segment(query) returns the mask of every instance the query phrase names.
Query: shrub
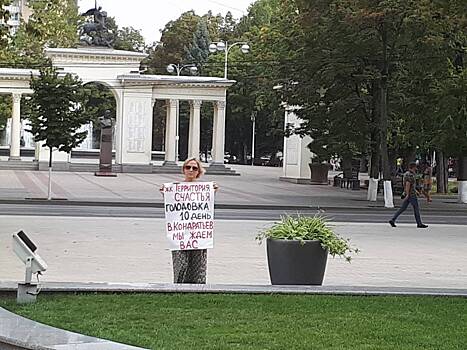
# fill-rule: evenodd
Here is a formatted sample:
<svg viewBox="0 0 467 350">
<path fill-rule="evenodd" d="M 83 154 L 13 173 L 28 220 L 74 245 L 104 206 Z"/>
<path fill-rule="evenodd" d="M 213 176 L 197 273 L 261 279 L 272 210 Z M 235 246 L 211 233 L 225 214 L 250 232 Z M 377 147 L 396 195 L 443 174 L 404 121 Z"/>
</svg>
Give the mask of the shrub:
<svg viewBox="0 0 467 350">
<path fill-rule="evenodd" d="M 344 258 L 349 262 L 352 260 L 350 254 L 359 252 L 358 248 L 351 247 L 349 239 L 345 239 L 336 234 L 324 217 L 317 215 L 313 217 L 299 216 L 295 217 L 287 215 L 280 218 L 282 219 L 271 227 L 260 232 L 256 238 L 260 243 L 265 239 L 288 240 L 299 240 L 302 244 L 306 244 L 306 240 L 319 241 L 324 250 L 328 250 L 329 254 L 334 257 L 337 255 Z"/>
</svg>

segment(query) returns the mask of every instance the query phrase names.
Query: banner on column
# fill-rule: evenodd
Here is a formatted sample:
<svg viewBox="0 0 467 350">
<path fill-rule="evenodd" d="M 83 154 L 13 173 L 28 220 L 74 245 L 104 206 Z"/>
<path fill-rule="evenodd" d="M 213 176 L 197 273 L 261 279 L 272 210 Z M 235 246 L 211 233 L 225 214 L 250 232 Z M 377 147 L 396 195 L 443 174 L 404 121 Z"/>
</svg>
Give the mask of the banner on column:
<svg viewBox="0 0 467 350">
<path fill-rule="evenodd" d="M 180 183 L 164 183 L 164 202 L 167 236 L 171 250 L 185 250 L 206 249 L 213 248 L 214 214 L 214 182 L 184 182 Z"/>
</svg>

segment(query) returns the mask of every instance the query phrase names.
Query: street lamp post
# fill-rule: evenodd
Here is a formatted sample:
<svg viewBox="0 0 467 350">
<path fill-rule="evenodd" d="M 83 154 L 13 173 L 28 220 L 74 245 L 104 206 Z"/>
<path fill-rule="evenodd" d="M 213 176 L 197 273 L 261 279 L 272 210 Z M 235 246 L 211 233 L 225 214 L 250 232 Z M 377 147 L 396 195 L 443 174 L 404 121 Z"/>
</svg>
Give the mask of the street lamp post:
<svg viewBox="0 0 467 350">
<path fill-rule="evenodd" d="M 180 76 L 183 70 L 186 69 L 192 74 L 196 74 L 198 70 L 197 66 L 194 64 L 188 64 L 184 65 L 176 64 L 169 64 L 166 68 L 167 72 L 172 73 L 176 72 L 177 76 Z"/>
<path fill-rule="evenodd" d="M 188 64 L 184 65 L 176 64 L 169 64 L 166 68 L 167 72 L 172 74 L 172 73 L 176 72 L 177 76 L 180 76 L 182 72 L 184 69 L 189 71 L 192 75 L 197 73 L 198 69 L 196 65 L 194 64 Z M 176 139 L 175 151 L 176 161 L 180 160 L 179 159 L 179 138 L 180 140 L 179 133 L 179 101 L 177 101 L 176 110 L 176 132 L 175 141 Z"/>
<path fill-rule="evenodd" d="M 255 152 L 255 136 L 256 118 L 256 112 L 253 112 L 251 116 L 252 126 L 252 154 L 251 165 L 254 166 Z"/>
<path fill-rule="evenodd" d="M 218 51 L 223 51 L 225 52 L 224 65 L 224 78 L 227 79 L 228 73 L 228 54 L 233 47 L 241 45 L 240 49 L 242 53 L 246 54 L 250 51 L 250 47 L 247 42 L 236 42 L 232 44 L 230 44 L 226 41 L 221 41 L 217 42 L 214 42 L 209 45 L 209 50 L 212 54 Z"/>
</svg>

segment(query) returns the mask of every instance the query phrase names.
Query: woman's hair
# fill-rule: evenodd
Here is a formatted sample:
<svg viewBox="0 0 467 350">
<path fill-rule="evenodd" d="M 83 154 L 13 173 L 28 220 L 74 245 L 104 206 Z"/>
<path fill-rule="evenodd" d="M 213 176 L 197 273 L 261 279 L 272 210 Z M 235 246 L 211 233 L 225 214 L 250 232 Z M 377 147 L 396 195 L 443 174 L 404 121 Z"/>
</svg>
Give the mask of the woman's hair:
<svg viewBox="0 0 467 350">
<path fill-rule="evenodd" d="M 182 173 L 184 173 L 185 166 L 189 163 L 189 162 L 194 161 L 197 163 L 198 169 L 198 173 L 196 177 L 197 178 L 198 178 L 205 173 L 205 169 L 204 168 L 199 160 L 195 158 L 189 158 L 185 160 L 182 167 Z"/>
</svg>

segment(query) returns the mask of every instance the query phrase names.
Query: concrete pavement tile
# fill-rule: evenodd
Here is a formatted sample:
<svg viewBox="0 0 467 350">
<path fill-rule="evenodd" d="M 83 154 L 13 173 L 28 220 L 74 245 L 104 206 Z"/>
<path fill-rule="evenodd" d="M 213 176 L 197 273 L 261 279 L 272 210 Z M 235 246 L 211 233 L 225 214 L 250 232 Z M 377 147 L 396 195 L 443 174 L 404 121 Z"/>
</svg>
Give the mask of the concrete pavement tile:
<svg viewBox="0 0 467 350">
<path fill-rule="evenodd" d="M 38 217 L 3 217 L 0 229 L 0 280 L 23 280 L 24 268 L 11 251 L 11 233 L 24 229 L 38 245 L 40 254 L 50 267 L 43 277 L 44 281 L 111 282 L 153 282 L 168 283 L 172 282 L 171 255 L 167 248 L 163 219 L 91 218 Z M 406 225 L 401 225 L 397 231 L 384 224 L 352 224 L 340 223 L 335 225 L 337 232 L 350 239 L 361 251 L 350 264 L 339 258 L 329 259 L 325 280 L 325 285 L 342 285 L 453 288 L 464 288 L 467 284 L 467 238 L 465 226 L 433 225 L 427 230 L 421 231 Z M 259 221 L 236 221 L 216 220 L 215 248 L 208 251 L 208 279 L 209 283 L 255 284 L 269 284 L 265 246 L 256 244 L 255 236 L 269 222 Z"/>
</svg>

